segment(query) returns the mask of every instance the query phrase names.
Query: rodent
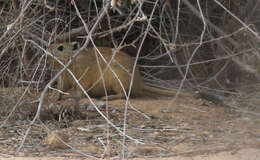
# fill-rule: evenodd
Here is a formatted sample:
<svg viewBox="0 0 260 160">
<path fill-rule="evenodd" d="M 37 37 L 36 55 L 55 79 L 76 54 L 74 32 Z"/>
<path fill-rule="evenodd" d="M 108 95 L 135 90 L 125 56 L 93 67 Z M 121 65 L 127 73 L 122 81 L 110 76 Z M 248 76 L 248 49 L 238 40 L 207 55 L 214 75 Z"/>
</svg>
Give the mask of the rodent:
<svg viewBox="0 0 260 160">
<path fill-rule="evenodd" d="M 95 97 L 101 97 L 108 100 L 118 99 L 125 98 L 126 96 L 118 80 L 120 80 L 127 94 L 130 88 L 131 76 L 134 76 L 132 84 L 131 92 L 130 96 L 135 97 L 151 96 L 155 97 L 159 95 L 164 96 L 172 96 L 176 95 L 176 92 L 163 89 L 160 89 L 156 87 L 146 85 L 143 80 L 141 76 L 140 72 L 137 66 L 133 71 L 134 63 L 134 59 L 125 53 L 126 52 L 120 51 L 114 52 L 112 48 L 102 47 L 98 47 L 96 48 L 86 48 L 82 50 L 79 54 L 68 67 L 73 73 L 90 96 Z M 75 82 L 71 75 L 65 70 L 60 76 L 58 80 L 58 84 L 57 88 L 62 91 L 67 93 L 70 95 L 61 95 L 60 99 L 67 98 L 84 98 L 84 94 Z M 49 46 L 47 50 L 49 52 L 54 56 L 55 56 L 61 61 L 66 64 L 72 55 L 79 51 L 79 42 L 65 42 L 54 44 Z M 54 69 L 59 70 L 64 67 L 58 63 L 54 61 Z M 187 93 L 180 93 L 180 95 L 187 95 Z M 107 63 L 110 63 L 110 67 L 108 67 Z M 97 49 L 98 49 L 101 55 L 98 53 Z M 102 54 L 103 58 L 100 58 Z M 106 62 L 102 59 L 104 58 Z"/>
</svg>

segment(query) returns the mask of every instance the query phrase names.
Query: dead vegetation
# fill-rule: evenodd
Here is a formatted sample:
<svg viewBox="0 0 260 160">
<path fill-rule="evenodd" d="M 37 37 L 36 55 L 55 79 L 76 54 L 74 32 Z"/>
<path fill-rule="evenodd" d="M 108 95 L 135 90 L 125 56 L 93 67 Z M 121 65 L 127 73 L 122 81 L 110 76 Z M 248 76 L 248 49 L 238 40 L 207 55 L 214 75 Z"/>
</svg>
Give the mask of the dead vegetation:
<svg viewBox="0 0 260 160">
<path fill-rule="evenodd" d="M 209 153 L 248 147 L 259 147 L 259 96 L 260 63 L 259 44 L 259 36 L 260 0 L 237 1 L 233 0 L 199 0 L 195 1 L 159 0 L 60 0 L 56 1 L 46 0 L 41 1 L 25 0 L 20 1 L 16 0 L 6 1 L 0 0 L 0 115 L 0 156 L 25 155 L 42 156 L 67 156 L 99 158 L 156 157 L 165 157 L 179 155 L 193 155 L 203 153 Z M 45 49 L 50 44 L 65 41 L 79 41 L 82 47 L 96 46 L 104 46 L 124 50 L 135 59 L 135 64 L 139 67 L 146 82 L 163 87 L 199 93 L 197 98 L 151 99 L 131 99 L 108 102 L 101 102 L 96 99 L 85 99 L 81 101 L 71 100 L 57 101 L 56 80 L 61 73 L 66 71 L 66 67 L 58 71 L 53 70 L 52 66 L 46 63 L 49 54 Z M 55 130 L 59 130 L 69 136 L 70 140 L 66 152 L 50 148 L 43 144 L 48 134 Z"/>
</svg>

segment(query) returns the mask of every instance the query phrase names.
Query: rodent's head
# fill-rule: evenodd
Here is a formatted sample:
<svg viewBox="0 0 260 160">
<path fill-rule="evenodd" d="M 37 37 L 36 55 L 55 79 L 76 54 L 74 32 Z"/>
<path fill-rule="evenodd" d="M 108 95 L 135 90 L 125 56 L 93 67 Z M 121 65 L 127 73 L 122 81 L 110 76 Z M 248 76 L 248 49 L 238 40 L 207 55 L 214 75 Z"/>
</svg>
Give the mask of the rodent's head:
<svg viewBox="0 0 260 160">
<path fill-rule="evenodd" d="M 58 58 L 66 58 L 71 57 L 78 49 L 79 51 L 80 46 L 78 42 L 63 42 L 65 43 L 61 43 L 50 45 L 47 50 L 51 53 Z"/>
<path fill-rule="evenodd" d="M 65 63 L 67 63 L 71 56 L 72 56 L 79 50 L 80 46 L 78 42 L 64 42 L 62 43 L 58 43 L 50 45 L 47 49 L 47 51 L 51 53 L 51 54 L 62 62 Z M 48 58 L 48 63 L 54 65 L 54 68 L 58 67 L 59 69 L 60 65 L 57 61 L 52 58 Z"/>
</svg>

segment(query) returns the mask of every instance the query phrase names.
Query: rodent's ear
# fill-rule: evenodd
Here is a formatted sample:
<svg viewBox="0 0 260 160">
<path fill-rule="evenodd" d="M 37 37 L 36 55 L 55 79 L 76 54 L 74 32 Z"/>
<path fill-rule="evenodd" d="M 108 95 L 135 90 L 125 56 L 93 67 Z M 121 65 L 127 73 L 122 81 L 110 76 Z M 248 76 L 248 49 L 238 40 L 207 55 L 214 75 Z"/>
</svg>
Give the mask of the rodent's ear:
<svg viewBox="0 0 260 160">
<path fill-rule="evenodd" d="M 73 43 L 72 41 L 72 46 L 73 46 L 72 50 L 76 50 L 80 48 L 79 45 L 80 47 L 79 42 L 75 41 Z"/>
<path fill-rule="evenodd" d="M 57 47 L 58 52 L 59 51 L 63 51 L 64 50 L 64 46 L 62 45 L 61 45 Z"/>
</svg>

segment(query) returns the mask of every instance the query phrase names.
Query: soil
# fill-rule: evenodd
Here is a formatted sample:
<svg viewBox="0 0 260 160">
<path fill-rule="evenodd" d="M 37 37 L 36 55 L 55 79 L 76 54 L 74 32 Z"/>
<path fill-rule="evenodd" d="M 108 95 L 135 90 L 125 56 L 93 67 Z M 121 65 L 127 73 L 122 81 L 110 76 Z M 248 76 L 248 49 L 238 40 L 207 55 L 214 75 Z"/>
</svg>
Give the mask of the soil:
<svg viewBox="0 0 260 160">
<path fill-rule="evenodd" d="M 23 87 L 0 89 L 0 159 L 12 159 L 16 160 L 21 159 L 82 159 L 86 158 L 95 159 L 101 158 L 106 159 L 113 159 L 128 158 L 139 159 L 192 160 L 206 159 L 211 160 L 233 160 L 240 159 L 257 160 L 260 156 L 260 98 L 260 93 L 254 85 L 253 89 L 243 89 L 239 90 L 239 95 L 235 95 L 223 98 L 221 103 L 216 103 L 197 97 L 180 97 L 174 98 L 158 97 L 157 99 L 145 98 L 130 99 L 129 104 L 124 100 L 117 100 L 106 102 L 99 101 L 98 99 L 93 99 L 102 114 L 98 113 L 93 105 L 86 99 L 79 101 L 70 99 L 61 101 L 57 101 L 55 95 L 48 93 L 44 99 L 39 118 L 32 125 L 31 123 L 36 113 L 39 102 L 40 93 Z M 46 142 L 49 133 L 57 132 L 66 134 L 69 138 L 67 145 L 64 149 L 50 147 Z"/>
</svg>

